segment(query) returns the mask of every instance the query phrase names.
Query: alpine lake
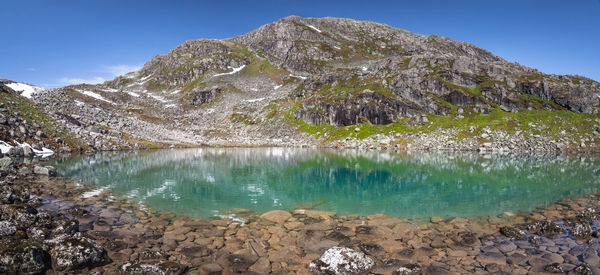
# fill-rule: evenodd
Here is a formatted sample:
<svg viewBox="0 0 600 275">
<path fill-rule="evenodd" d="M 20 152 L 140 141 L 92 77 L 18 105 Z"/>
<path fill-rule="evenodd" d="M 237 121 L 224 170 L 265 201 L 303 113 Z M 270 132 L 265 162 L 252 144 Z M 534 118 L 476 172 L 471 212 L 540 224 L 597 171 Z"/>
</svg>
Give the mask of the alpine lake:
<svg viewBox="0 0 600 275">
<path fill-rule="evenodd" d="M 208 219 L 215 218 L 242 218 L 249 213 L 260 213 L 276 209 L 291 211 L 300 208 L 335 212 L 339 215 L 356 214 L 362 216 L 381 214 L 406 219 L 427 219 L 431 217 L 474 217 L 531 211 L 555 203 L 563 198 L 580 196 L 600 192 L 600 157 L 594 155 L 526 154 L 492 154 L 439 152 L 435 153 L 419 152 L 405 153 L 320 149 L 272 148 L 212 148 L 178 149 L 136 152 L 107 152 L 58 158 L 54 164 L 62 176 L 79 181 L 89 190 L 81 194 L 85 199 L 105 191 L 158 212 L 170 212 L 177 216 Z"/>
</svg>

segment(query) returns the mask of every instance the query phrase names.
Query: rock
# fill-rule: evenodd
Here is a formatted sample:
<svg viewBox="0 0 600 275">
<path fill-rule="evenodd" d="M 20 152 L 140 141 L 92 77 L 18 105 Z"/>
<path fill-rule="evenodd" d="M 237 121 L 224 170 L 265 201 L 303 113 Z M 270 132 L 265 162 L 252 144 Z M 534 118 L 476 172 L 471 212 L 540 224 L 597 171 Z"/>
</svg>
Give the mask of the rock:
<svg viewBox="0 0 600 275">
<path fill-rule="evenodd" d="M 22 147 L 20 146 L 14 146 L 16 147 L 11 147 L 8 152 L 8 155 L 13 156 L 20 157 L 24 155 L 24 151 Z"/>
<path fill-rule="evenodd" d="M 430 221 L 433 223 L 440 223 L 444 221 L 444 219 L 440 217 L 435 216 L 431 216 L 433 217 L 430 217 Z"/>
<path fill-rule="evenodd" d="M 564 273 L 564 272 L 560 264 L 558 263 L 551 263 L 553 264 L 549 264 L 544 267 L 544 270 L 551 273 Z"/>
<path fill-rule="evenodd" d="M 92 240 L 78 233 L 74 235 L 62 234 L 57 236 L 52 239 L 45 241 L 46 244 L 51 246 L 50 253 L 53 268 L 60 271 L 66 271 L 97 266 L 107 263 L 109 260 L 106 251 Z"/>
<path fill-rule="evenodd" d="M 10 236 L 16 233 L 17 229 L 17 224 L 12 221 L 8 220 L 3 220 L 5 221 L 0 221 L 0 237 L 5 237 Z"/>
<path fill-rule="evenodd" d="M 221 266 L 227 271 L 233 273 L 241 273 L 247 271 L 249 267 L 253 265 L 258 259 L 258 257 L 254 255 L 248 254 L 230 254 L 228 255 L 224 255 L 217 259 L 217 263 Z"/>
<path fill-rule="evenodd" d="M 309 265 L 309 269 L 314 272 L 329 274 L 358 274 L 366 272 L 372 268 L 375 263 L 373 260 L 363 253 L 346 247 L 335 246 L 324 252 L 318 260 L 312 261 Z"/>
<path fill-rule="evenodd" d="M 575 268 L 573 271 L 574 274 L 588 275 L 592 275 L 594 274 L 591 268 L 587 263 L 583 263 Z"/>
<path fill-rule="evenodd" d="M 498 243 L 496 246 L 500 251 L 504 253 L 508 253 L 513 251 L 518 247 L 512 242 L 508 241 L 505 241 Z"/>
<path fill-rule="evenodd" d="M 560 234 L 564 233 L 564 229 L 562 228 L 558 225 L 548 220 L 542 220 L 531 224 L 527 226 L 527 229 L 530 233 L 549 238 L 552 238 Z"/>
<path fill-rule="evenodd" d="M 573 227 L 571 231 L 571 236 L 572 234 L 575 238 L 584 239 L 588 238 L 591 236 L 592 232 L 592 230 L 589 224 L 586 224 L 576 223 Z"/>
<path fill-rule="evenodd" d="M 154 263 L 147 263 L 135 261 L 136 262 L 131 262 L 125 263 L 118 267 L 119 271 L 125 274 L 140 275 L 176 275 L 181 274 L 185 271 L 186 267 L 177 263 L 173 262 L 165 261 L 161 261 Z"/>
<path fill-rule="evenodd" d="M 27 158 L 31 158 L 35 156 L 35 153 L 34 153 L 32 148 L 27 146 L 28 147 L 23 147 L 23 156 Z"/>
<path fill-rule="evenodd" d="M 271 264 L 269 260 L 269 259 L 262 257 L 264 258 L 260 258 L 251 266 L 247 269 L 258 274 L 269 274 L 271 270 Z"/>
<path fill-rule="evenodd" d="M 42 248 L 40 245 L 28 241 L 12 240 L 3 240 L 0 244 L 0 273 L 5 274 L 42 274 L 50 267 L 50 263 L 48 255 Z"/>
<path fill-rule="evenodd" d="M 210 275 L 221 275 L 223 269 L 218 264 L 214 263 L 209 263 L 201 266 L 200 269 L 203 273 L 201 274 Z"/>
<path fill-rule="evenodd" d="M 9 157 L 5 156 L 5 157 L 0 158 L 0 170 L 3 170 L 11 165 L 12 165 L 12 159 Z"/>
<path fill-rule="evenodd" d="M 261 215 L 260 218 L 273 222 L 278 223 L 282 223 L 286 221 L 292 217 L 292 216 L 289 212 L 281 210 L 272 210 Z"/>
<path fill-rule="evenodd" d="M 524 231 L 511 226 L 505 226 L 500 229 L 500 233 L 507 237 L 512 238 L 516 240 L 524 240 L 527 238 L 525 233 Z"/>
<path fill-rule="evenodd" d="M 502 253 L 494 252 L 487 252 L 480 254 L 477 258 L 477 259 L 481 264 L 485 266 L 485 265 L 493 263 L 500 265 L 502 265 L 506 264 L 506 258 Z"/>
<path fill-rule="evenodd" d="M 407 264 L 399 268 L 392 273 L 395 275 L 413 275 L 420 274 L 421 272 L 421 267 L 417 264 Z"/>
<path fill-rule="evenodd" d="M 36 174 L 52 176 L 56 176 L 56 170 L 54 167 L 50 166 L 40 166 L 36 165 L 35 167 L 34 165 L 34 173 Z"/>
</svg>

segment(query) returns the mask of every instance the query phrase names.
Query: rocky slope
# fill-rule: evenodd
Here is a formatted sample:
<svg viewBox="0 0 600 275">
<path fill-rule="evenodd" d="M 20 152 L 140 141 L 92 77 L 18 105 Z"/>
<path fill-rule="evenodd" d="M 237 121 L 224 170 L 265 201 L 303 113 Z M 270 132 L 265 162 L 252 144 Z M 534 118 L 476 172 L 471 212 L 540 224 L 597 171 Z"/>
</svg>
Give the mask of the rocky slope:
<svg viewBox="0 0 600 275">
<path fill-rule="evenodd" d="M 426 149 L 447 149 L 568 150 L 597 150 L 599 144 L 596 129 L 599 123 L 600 83 L 583 77 L 550 75 L 504 60 L 481 48 L 437 35 L 421 35 L 373 22 L 334 18 L 305 18 L 290 16 L 238 37 L 222 40 L 201 39 L 188 41 L 165 54 L 154 57 L 143 68 L 99 85 L 77 85 L 35 94 L 33 98 L 44 111 L 65 124 L 81 138 L 98 132 L 110 137 L 98 145 L 87 138 L 87 144 L 100 149 L 115 149 L 118 143 L 129 140 L 132 144 L 221 145 L 294 145 L 316 144 L 358 147 L 378 146 Z"/>
</svg>

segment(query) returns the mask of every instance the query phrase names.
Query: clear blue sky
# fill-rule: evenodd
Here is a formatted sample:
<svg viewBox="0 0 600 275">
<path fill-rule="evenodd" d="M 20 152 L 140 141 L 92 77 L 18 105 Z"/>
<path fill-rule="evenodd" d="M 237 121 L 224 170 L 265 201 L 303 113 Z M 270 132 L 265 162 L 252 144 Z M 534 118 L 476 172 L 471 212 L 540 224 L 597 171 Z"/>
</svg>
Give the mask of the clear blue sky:
<svg viewBox="0 0 600 275">
<path fill-rule="evenodd" d="M 466 41 L 489 50 L 502 58 L 538 69 L 547 73 L 582 75 L 600 81 L 600 0 L 536 0 L 506 1 L 494 0 L 460 1 L 434 0 L 408 1 L 315 1 L 311 0 L 289 1 L 201 1 L 58 0 L 0 0 L 0 77 L 48 87 L 56 87 L 83 81 L 99 81 L 140 66 L 157 54 L 163 54 L 186 40 L 201 38 L 226 38 L 243 34 L 262 25 L 292 14 L 307 17 L 343 17 L 380 22 L 422 34 L 438 34 L 457 40 Z"/>
</svg>

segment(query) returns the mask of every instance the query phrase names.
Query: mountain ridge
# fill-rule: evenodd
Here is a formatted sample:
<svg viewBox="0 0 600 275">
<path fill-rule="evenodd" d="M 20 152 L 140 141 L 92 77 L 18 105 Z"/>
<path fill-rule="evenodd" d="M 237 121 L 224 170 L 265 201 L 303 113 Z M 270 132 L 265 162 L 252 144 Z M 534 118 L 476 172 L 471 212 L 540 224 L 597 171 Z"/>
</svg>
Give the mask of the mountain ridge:
<svg viewBox="0 0 600 275">
<path fill-rule="evenodd" d="M 510 137 L 517 131 L 534 136 L 525 120 L 533 116 L 538 120 L 556 119 L 559 126 L 541 125 L 553 134 L 565 132 L 562 143 L 552 148 L 565 148 L 572 143 L 580 144 L 583 137 L 595 140 L 594 131 L 599 107 L 600 83 L 584 77 L 544 74 L 534 69 L 507 61 L 482 48 L 438 35 L 421 35 L 380 23 L 342 18 L 307 18 L 288 16 L 242 35 L 221 40 L 211 39 L 188 40 L 167 53 L 153 57 L 140 70 L 123 75 L 99 85 L 77 85 L 64 87 L 34 96 L 34 100 L 49 114 L 69 125 L 68 121 L 55 114 L 72 114 L 86 125 L 100 125 L 116 135 L 126 135 L 158 144 L 192 146 L 204 145 L 310 145 L 364 147 L 374 145 L 366 137 L 372 136 L 399 144 L 410 144 L 423 127 L 433 128 L 430 132 L 440 137 L 455 134 L 471 127 L 477 128 L 455 142 L 463 145 L 450 145 L 446 142 L 441 146 L 471 150 L 482 148 L 484 141 L 498 142 L 500 148 L 520 147 L 513 141 L 488 139 L 475 136 L 486 128 L 506 132 Z M 507 127 L 505 121 L 493 119 L 490 125 L 480 125 L 490 117 L 501 118 L 519 126 L 517 130 Z M 585 122 L 585 129 L 574 129 L 568 122 L 573 117 Z M 77 131 L 89 133 L 86 127 L 78 127 Z M 97 112 L 106 113 L 99 120 Z"/>
</svg>

